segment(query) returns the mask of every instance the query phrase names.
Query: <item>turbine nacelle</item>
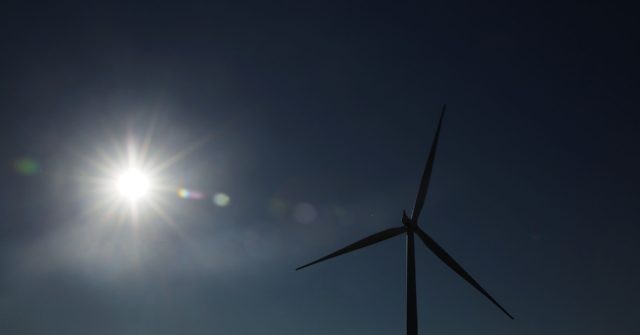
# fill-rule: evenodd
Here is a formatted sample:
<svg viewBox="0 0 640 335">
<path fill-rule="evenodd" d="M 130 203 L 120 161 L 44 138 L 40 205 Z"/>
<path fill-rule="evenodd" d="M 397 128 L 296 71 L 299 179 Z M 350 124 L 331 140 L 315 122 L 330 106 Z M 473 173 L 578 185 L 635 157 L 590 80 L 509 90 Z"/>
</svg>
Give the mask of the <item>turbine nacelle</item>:
<svg viewBox="0 0 640 335">
<path fill-rule="evenodd" d="M 405 210 L 403 210 L 403 214 L 402 221 L 403 225 L 410 229 L 418 227 L 417 226 L 417 225 L 412 219 L 408 217 Z"/>
</svg>

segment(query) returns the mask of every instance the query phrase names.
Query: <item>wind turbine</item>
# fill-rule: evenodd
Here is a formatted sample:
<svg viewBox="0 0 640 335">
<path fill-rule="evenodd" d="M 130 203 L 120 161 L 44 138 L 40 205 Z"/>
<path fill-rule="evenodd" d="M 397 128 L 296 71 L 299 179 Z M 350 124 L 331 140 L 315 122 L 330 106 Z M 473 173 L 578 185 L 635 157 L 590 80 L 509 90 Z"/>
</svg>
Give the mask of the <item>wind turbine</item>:
<svg viewBox="0 0 640 335">
<path fill-rule="evenodd" d="M 299 270 L 312 265 L 374 244 L 391 238 L 401 234 L 406 234 L 407 248 L 406 259 L 407 267 L 406 285 L 407 289 L 406 304 L 406 325 L 407 335 L 417 335 L 418 323 L 417 312 L 414 243 L 414 234 L 418 236 L 426 246 L 430 250 L 441 260 L 454 271 L 486 297 L 510 318 L 515 319 L 460 265 L 430 236 L 418 226 L 418 219 L 424 204 L 427 193 L 432 171 L 442 122 L 446 108 L 444 104 L 442 110 L 435 135 L 422 177 L 411 217 L 409 218 L 404 210 L 401 226 L 384 230 L 364 238 L 330 254 L 297 268 Z"/>
</svg>

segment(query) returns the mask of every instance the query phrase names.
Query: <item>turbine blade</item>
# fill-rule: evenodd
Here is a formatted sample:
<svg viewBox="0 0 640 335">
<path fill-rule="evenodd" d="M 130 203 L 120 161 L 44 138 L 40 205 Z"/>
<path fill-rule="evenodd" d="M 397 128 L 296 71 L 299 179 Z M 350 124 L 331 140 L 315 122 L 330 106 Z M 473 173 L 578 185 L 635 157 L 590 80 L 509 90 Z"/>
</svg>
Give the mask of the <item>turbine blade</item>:
<svg viewBox="0 0 640 335">
<path fill-rule="evenodd" d="M 424 243 L 431 251 L 454 271 L 485 296 L 507 315 L 509 318 L 514 319 L 514 317 L 510 314 L 484 289 L 480 285 L 477 281 L 476 281 L 440 246 L 425 232 L 418 227 L 415 231 Z"/>
<path fill-rule="evenodd" d="M 426 198 L 427 193 L 431 175 L 435 157 L 437 148 L 438 140 L 442 122 L 446 109 L 446 105 L 443 105 L 435 136 L 434 137 L 428 158 L 424 169 L 420 184 L 419 189 L 414 206 L 411 219 L 416 224 Z"/>
<path fill-rule="evenodd" d="M 297 268 L 296 271 L 331 258 L 377 243 L 388 239 L 403 233 L 406 232 L 406 227 L 403 226 L 394 228 L 387 229 L 364 238 L 343 248 L 336 251 L 328 255 L 318 259 L 312 262 Z"/>
</svg>

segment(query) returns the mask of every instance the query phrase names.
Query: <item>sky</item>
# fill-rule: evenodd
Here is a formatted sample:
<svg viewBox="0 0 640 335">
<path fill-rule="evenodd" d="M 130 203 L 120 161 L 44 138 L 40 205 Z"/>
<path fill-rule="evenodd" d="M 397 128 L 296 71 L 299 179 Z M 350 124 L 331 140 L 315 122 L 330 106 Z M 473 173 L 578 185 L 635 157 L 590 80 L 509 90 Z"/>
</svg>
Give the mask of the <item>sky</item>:
<svg viewBox="0 0 640 335">
<path fill-rule="evenodd" d="M 399 237 L 297 272 L 293 269 L 376 231 L 400 225 L 403 208 L 410 212 L 442 104 L 448 104 L 429 192 L 419 224 L 516 318 L 511 320 L 418 243 L 416 250 L 419 329 L 421 334 L 635 334 L 640 326 L 639 218 L 640 144 L 638 23 L 632 8 L 612 3 L 430 1 L 426 2 L 219 2 L 70 2 L 4 1 L 0 9 L 0 329 L 12 334 L 401 334 L 405 328 L 405 240 Z M 147 153 L 145 165 L 155 169 L 163 187 L 134 212 L 105 185 L 115 184 L 114 175 L 127 161 L 127 149 Z"/>
</svg>

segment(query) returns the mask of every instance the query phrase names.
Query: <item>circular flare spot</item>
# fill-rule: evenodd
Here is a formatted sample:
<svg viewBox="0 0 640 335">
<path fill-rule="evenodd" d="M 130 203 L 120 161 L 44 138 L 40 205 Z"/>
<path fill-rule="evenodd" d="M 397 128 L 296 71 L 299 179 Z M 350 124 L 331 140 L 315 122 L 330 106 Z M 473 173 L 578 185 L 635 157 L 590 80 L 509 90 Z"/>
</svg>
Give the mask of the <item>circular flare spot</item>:
<svg viewBox="0 0 640 335">
<path fill-rule="evenodd" d="M 29 176 L 37 174 L 39 171 L 39 167 L 38 163 L 34 160 L 30 158 L 23 157 L 18 159 L 14 162 L 14 166 L 17 172 L 22 175 Z"/>
<path fill-rule="evenodd" d="M 188 190 L 184 188 L 180 188 L 179 190 L 178 188 L 177 194 L 179 197 L 184 199 L 189 198 L 189 194 L 190 195 Z"/>
<path fill-rule="evenodd" d="M 317 217 L 317 212 L 314 206 L 308 203 L 299 203 L 294 209 L 293 214 L 293 218 L 298 222 L 303 224 L 307 224 L 313 222 Z"/>
<path fill-rule="evenodd" d="M 223 193 L 218 193 L 213 196 L 213 203 L 220 207 L 224 207 L 228 205 L 230 202 L 230 198 L 227 194 Z"/>
</svg>

